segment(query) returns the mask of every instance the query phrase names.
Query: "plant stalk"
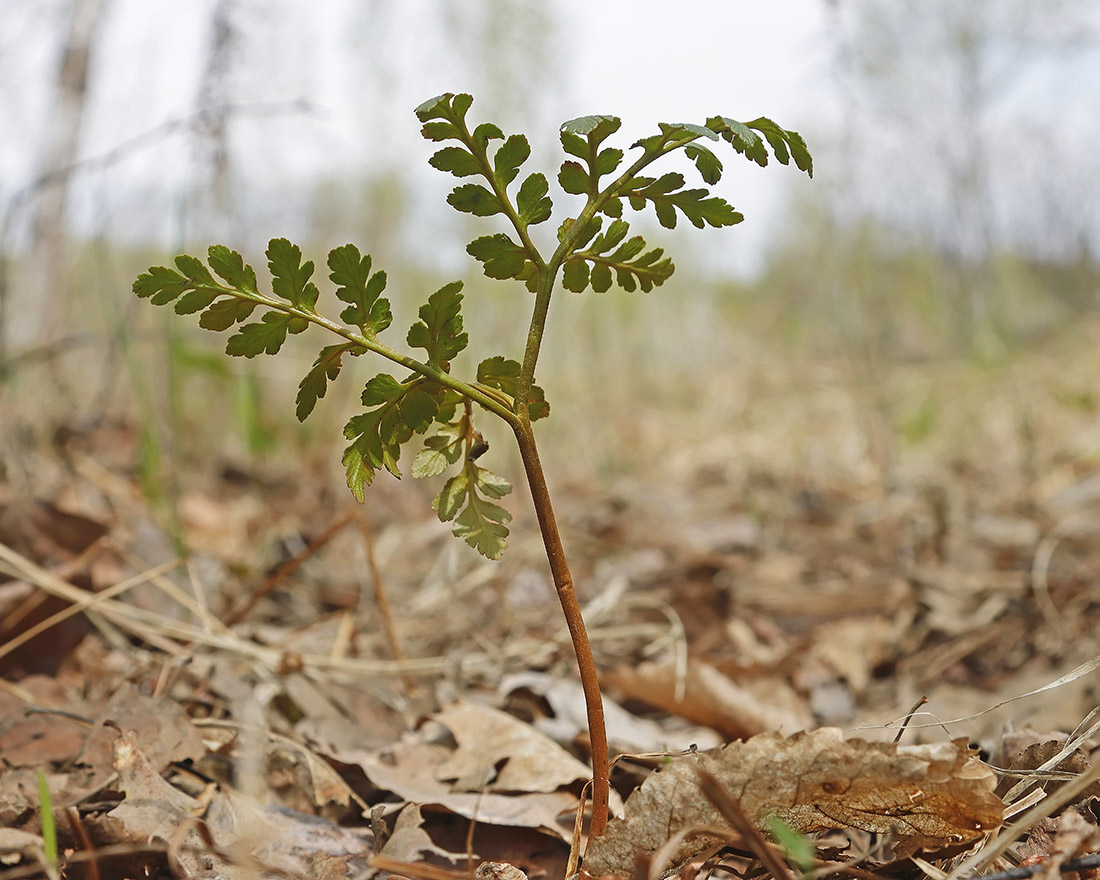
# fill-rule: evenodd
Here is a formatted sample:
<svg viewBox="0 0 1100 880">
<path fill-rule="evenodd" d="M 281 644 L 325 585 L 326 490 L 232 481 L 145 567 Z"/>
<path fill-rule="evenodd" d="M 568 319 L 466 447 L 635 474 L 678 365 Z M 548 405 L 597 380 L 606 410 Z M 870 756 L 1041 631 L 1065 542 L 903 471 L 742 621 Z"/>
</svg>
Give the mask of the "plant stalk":
<svg viewBox="0 0 1100 880">
<path fill-rule="evenodd" d="M 586 704 L 593 772 L 593 801 L 590 834 L 593 838 L 603 834 L 608 819 L 610 787 L 609 781 L 610 765 L 602 699 L 595 662 L 558 529 L 548 489 L 530 423 L 514 426 L 515 433 L 555 586 L 572 641 Z"/>
</svg>

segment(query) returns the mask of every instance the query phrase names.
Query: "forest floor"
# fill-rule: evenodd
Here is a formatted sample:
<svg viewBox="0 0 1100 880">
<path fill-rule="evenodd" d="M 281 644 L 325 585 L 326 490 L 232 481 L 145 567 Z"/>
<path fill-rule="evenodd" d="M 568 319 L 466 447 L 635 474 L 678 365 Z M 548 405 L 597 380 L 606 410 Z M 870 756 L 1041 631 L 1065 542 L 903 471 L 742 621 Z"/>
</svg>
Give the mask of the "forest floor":
<svg viewBox="0 0 1100 880">
<path fill-rule="evenodd" d="M 813 834 L 814 849 L 800 861 L 797 842 L 774 848 L 751 829 L 712 831 L 702 847 L 669 846 L 637 867 L 627 858 L 672 839 L 695 809 L 683 788 L 653 788 L 666 807 L 657 830 L 622 829 L 621 851 L 599 855 L 600 872 L 656 878 L 675 866 L 687 877 L 702 864 L 741 876 L 847 874 L 942 878 L 1041 861 L 1051 877 L 1064 861 L 1100 849 L 1095 761 L 1100 619 L 1100 413 L 1061 363 L 1037 369 L 971 384 L 936 414 L 937 428 L 908 441 L 885 431 L 873 398 L 818 375 L 798 400 L 763 393 L 751 419 L 721 428 L 673 411 L 630 426 L 638 461 L 631 467 L 555 469 L 566 447 L 552 438 L 543 451 L 605 690 L 616 794 L 624 802 L 657 767 L 701 760 L 697 752 L 744 740 L 707 766 L 746 803 L 756 781 L 788 789 L 786 822 Z M 507 499 L 516 518 L 503 562 L 483 561 L 433 517 L 424 486 L 380 478 L 358 507 L 330 468 L 222 457 L 188 464 L 172 504 L 152 500 L 139 481 L 138 426 L 123 417 L 57 426 L 50 443 L 23 447 L 0 487 L 0 877 L 366 877 L 379 872 L 436 880 L 509 864 L 532 878 L 564 878 L 587 769 L 587 732 L 574 664 L 523 485 Z M 915 386 L 900 372 L 888 399 L 903 410 Z M 912 406 L 907 431 L 920 433 L 921 406 Z M 823 727 L 845 734 L 776 738 Z M 1083 389 L 1095 373 L 1075 365 Z M 996 838 L 997 825 L 1029 820 Z"/>
</svg>

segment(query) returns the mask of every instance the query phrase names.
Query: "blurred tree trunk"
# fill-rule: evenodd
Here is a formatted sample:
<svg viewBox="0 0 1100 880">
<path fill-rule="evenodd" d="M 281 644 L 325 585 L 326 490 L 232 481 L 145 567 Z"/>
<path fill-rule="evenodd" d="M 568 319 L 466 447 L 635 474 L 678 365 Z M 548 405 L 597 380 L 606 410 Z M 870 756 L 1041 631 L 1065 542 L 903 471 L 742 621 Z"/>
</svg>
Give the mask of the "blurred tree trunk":
<svg viewBox="0 0 1100 880">
<path fill-rule="evenodd" d="M 238 22 L 238 0 L 217 0 L 210 21 L 206 55 L 200 81 L 197 105 L 199 123 L 195 128 L 196 145 L 201 152 L 193 207 L 200 216 L 205 214 L 215 239 L 231 239 L 243 237 L 243 230 L 234 227 L 233 200 L 230 196 L 232 184 L 232 155 L 230 145 L 231 104 L 233 97 L 234 60 L 242 42 Z"/>
<path fill-rule="evenodd" d="M 64 327 L 66 304 L 65 290 L 66 242 L 65 218 L 73 167 L 77 161 L 80 137 L 89 88 L 89 75 L 96 36 L 110 0 L 73 0 L 69 11 L 68 31 L 54 85 L 54 104 L 46 126 L 37 194 L 31 212 L 31 241 L 14 289 L 4 305 L 7 316 L 7 347 L 23 347 L 46 339 Z"/>
</svg>

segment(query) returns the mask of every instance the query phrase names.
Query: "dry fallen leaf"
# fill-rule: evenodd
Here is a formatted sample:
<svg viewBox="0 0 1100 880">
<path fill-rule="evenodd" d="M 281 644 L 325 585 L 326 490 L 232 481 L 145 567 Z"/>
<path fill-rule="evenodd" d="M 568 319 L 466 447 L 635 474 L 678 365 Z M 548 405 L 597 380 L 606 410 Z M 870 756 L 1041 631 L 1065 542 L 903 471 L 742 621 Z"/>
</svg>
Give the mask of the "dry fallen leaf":
<svg viewBox="0 0 1100 880">
<path fill-rule="evenodd" d="M 773 732 L 676 761 L 650 776 L 627 801 L 624 818 L 612 820 L 605 835 L 590 842 L 583 867 L 593 876 L 630 876 L 638 852 L 653 852 L 678 831 L 705 825 L 726 825 L 721 815 L 699 789 L 697 767 L 707 769 L 738 800 L 744 813 L 759 826 L 772 813 L 803 833 L 836 828 L 853 828 L 896 835 L 900 852 L 931 849 L 973 840 L 1002 823 L 1003 805 L 994 794 L 995 774 L 971 753 L 964 740 L 927 745 L 903 746 L 844 739 L 842 730 L 825 728 L 784 739 Z M 670 868 L 677 868 L 720 840 L 711 834 L 689 835 L 672 856 Z"/>
<path fill-rule="evenodd" d="M 777 676 L 736 682 L 710 664 L 691 659 L 682 683 L 683 693 L 678 693 L 680 683 L 675 666 L 670 663 L 646 663 L 615 668 L 604 675 L 604 683 L 619 688 L 631 698 L 714 729 L 730 740 L 747 737 L 771 730 L 792 733 L 810 726 L 812 719 L 803 699 L 797 695 L 787 682 Z"/>
<path fill-rule="evenodd" d="M 13 767 L 35 767 L 51 762 L 61 764 L 79 754 L 84 745 L 88 728 L 77 720 L 62 715 L 41 713 L 29 714 L 12 712 L 7 715 L 0 706 L 0 751 L 6 763 Z"/>
<path fill-rule="evenodd" d="M 477 867 L 475 875 L 479 880 L 528 880 L 528 876 L 516 866 L 499 862 L 484 862 Z"/>
<path fill-rule="evenodd" d="M 349 859 L 366 859 L 370 848 L 369 837 L 320 818 L 277 806 L 266 806 L 226 788 L 214 790 L 206 805 L 169 784 L 138 746 L 133 731 L 124 731 L 113 743 L 114 764 L 125 799 L 109 812 L 99 827 L 111 842 L 128 843 L 162 842 L 174 850 L 179 867 L 190 877 L 218 877 L 236 880 L 258 876 L 259 865 L 277 874 L 305 874 L 319 854 Z M 200 816 L 215 843 L 210 847 L 197 827 Z"/>
<path fill-rule="evenodd" d="M 392 832 L 378 854 L 398 861 L 413 862 L 423 860 L 426 855 L 434 855 L 453 862 L 458 862 L 459 854 L 451 853 L 437 846 L 423 826 L 423 818 L 420 805 L 410 804 L 404 807 L 398 815 Z"/>
<path fill-rule="evenodd" d="M 592 774 L 588 767 L 533 727 L 504 712 L 483 704 L 460 701 L 433 716 L 452 732 L 459 747 L 436 770 L 436 779 L 455 780 L 453 788 L 457 790 L 463 782 L 470 791 L 484 790 L 498 792 L 551 792 L 588 778 Z"/>
<path fill-rule="evenodd" d="M 151 697 L 144 694 L 134 685 L 126 683 L 116 690 L 90 730 L 80 756 L 80 762 L 93 769 L 101 781 L 108 776 L 116 759 L 114 749 L 119 730 L 131 731 L 145 758 L 157 771 L 161 771 L 174 761 L 199 760 L 206 752 L 201 736 L 179 704 L 170 700 Z"/>
<path fill-rule="evenodd" d="M 1039 880 L 1053 880 L 1058 877 L 1060 868 L 1065 862 L 1089 853 L 1100 851 L 1100 829 L 1086 821 L 1077 809 L 1070 807 L 1056 817 L 1051 816 L 1040 821 L 1032 830 L 1027 841 L 1020 845 L 1019 854 L 1030 863 L 1043 862 L 1043 869 Z"/>
<path fill-rule="evenodd" d="M 612 753 L 638 753 L 680 751 L 694 744 L 701 749 L 715 748 L 724 741 L 714 730 L 673 717 L 659 720 L 640 717 L 629 712 L 605 694 L 604 699 L 605 724 Z M 522 689 L 536 695 L 549 705 L 549 716 L 536 718 L 531 724 L 535 729 L 561 743 L 572 742 L 579 735 L 588 733 L 583 690 L 579 682 L 542 672 L 528 670 L 504 676 L 499 685 L 501 694 L 512 696 Z"/>
<path fill-rule="evenodd" d="M 1036 771 L 1043 769 L 1073 776 L 1077 776 L 1087 771 L 1090 765 L 1087 754 L 1082 749 L 1076 749 L 1065 757 L 1053 768 L 1043 766 L 1058 755 L 1066 744 L 1066 738 L 1064 734 L 1056 738 L 1049 738 L 1031 743 L 1014 755 L 1008 765 L 1008 772 L 1001 781 L 997 790 L 998 796 L 1005 797 L 1011 794 L 1013 789 L 1023 784 L 1024 788 L 1019 790 L 1009 800 L 1014 803 L 1026 789 L 1027 774 L 1033 774 L 1033 780 L 1040 778 Z M 1084 800 L 1090 797 L 1100 797 L 1100 783 L 1095 783 L 1081 794 L 1079 800 Z M 1044 786 L 1049 795 L 1054 793 L 1065 783 L 1050 779 Z"/>
<path fill-rule="evenodd" d="M 39 831 L 38 812 L 41 802 L 38 784 L 38 774 L 34 767 L 0 769 L 0 828 L 16 827 L 35 832 Z M 55 808 L 71 805 L 88 795 L 88 787 L 84 784 L 86 775 L 78 771 L 59 773 L 46 771 L 46 782 Z"/>
<path fill-rule="evenodd" d="M 564 784 L 577 788 L 590 771 L 553 741 L 508 715 L 485 706 L 459 703 L 436 716 L 437 720 L 451 728 L 458 748 L 411 739 L 380 750 L 350 749 L 318 749 L 339 761 L 360 766 L 374 786 L 392 792 L 412 804 L 436 804 L 459 815 L 492 825 L 540 828 L 567 839 L 578 796 L 572 791 L 557 789 Z"/>
<path fill-rule="evenodd" d="M 184 829 L 185 839 L 190 846 L 201 849 L 202 841 L 194 827 L 192 819 L 201 812 L 199 801 L 174 787 L 162 778 L 158 769 L 141 750 L 137 743 L 134 731 L 126 731 L 117 735 L 112 745 L 114 767 L 118 775 L 117 787 L 125 794 L 125 799 L 107 814 L 107 818 L 116 822 L 106 827 L 111 835 L 118 838 L 112 842 L 142 842 L 160 841 L 165 844 L 172 843 L 179 829 Z"/>
</svg>

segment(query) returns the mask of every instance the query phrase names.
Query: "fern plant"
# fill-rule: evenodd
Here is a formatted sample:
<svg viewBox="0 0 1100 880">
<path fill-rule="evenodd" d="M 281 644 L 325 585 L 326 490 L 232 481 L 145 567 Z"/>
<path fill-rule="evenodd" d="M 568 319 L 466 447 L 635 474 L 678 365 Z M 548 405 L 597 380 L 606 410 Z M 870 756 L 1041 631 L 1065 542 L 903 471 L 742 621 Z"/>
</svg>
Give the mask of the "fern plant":
<svg viewBox="0 0 1100 880">
<path fill-rule="evenodd" d="M 306 419 L 349 360 L 373 351 L 403 370 L 397 375 L 381 372 L 366 382 L 361 398 L 363 409 L 347 421 L 343 459 L 348 486 L 359 502 L 380 469 L 400 477 L 402 451 L 418 435 L 424 438 L 409 467 L 414 478 L 434 477 L 451 471 L 432 505 L 441 521 L 453 522 L 453 533 L 492 560 L 505 551 L 510 514 L 496 502 L 512 490 L 509 481 L 479 464 L 486 446 L 474 423 L 479 409 L 506 421 L 516 438 L 553 578 L 573 643 L 586 698 L 593 766 L 592 834 L 599 835 L 606 824 L 609 792 L 608 752 L 597 673 L 531 426 L 551 410 L 535 375 L 550 302 L 558 280 L 568 291 L 652 290 L 673 275 L 672 260 L 632 231 L 623 211 L 653 209 L 661 226 L 672 229 L 682 217 L 698 228 L 739 224 L 743 215 L 707 188 L 719 182 L 724 165 L 707 142 L 727 145 L 763 167 L 771 155 L 812 175 L 812 159 L 802 138 L 764 117 L 745 123 L 717 115 L 704 124 L 659 124 L 657 133 L 632 145 L 642 152 L 624 168 L 625 152 L 604 142 L 621 127 L 616 116 L 585 116 L 563 124 L 559 134 L 566 157 L 556 176 L 563 191 L 582 200 L 577 214 L 560 221 L 555 251 L 544 255 L 531 238 L 531 227 L 550 221 L 554 211 L 547 176 L 535 170 L 514 185 L 531 151 L 524 134 L 506 135 L 492 122 L 469 123 L 470 95 L 447 93 L 416 108 L 424 138 L 444 145 L 429 160 L 435 168 L 475 182 L 459 183 L 446 199 L 456 210 L 480 217 L 502 216 L 506 229 L 476 238 L 466 248 L 490 278 L 520 282 L 534 295 L 531 321 L 521 356 L 488 357 L 464 378 L 452 373 L 452 364 L 469 343 L 462 316 L 462 281 L 448 283 L 428 297 L 404 342 L 416 355 L 399 351 L 381 338 L 392 322 L 385 275 L 352 243 L 330 251 L 326 263 L 336 297 L 345 306 L 336 318 L 317 309 L 320 291 L 312 279 L 315 268 L 288 239 L 271 239 L 266 254 L 272 280 L 269 292 L 261 292 L 255 271 L 235 252 L 220 244 L 209 248 L 206 263 L 191 255 L 177 256 L 174 268 L 154 267 L 136 279 L 133 292 L 157 305 L 173 304 L 177 314 L 199 314 L 200 327 L 233 332 L 225 348 L 230 356 L 276 355 L 288 336 L 319 325 L 338 339 L 323 347 L 297 390 L 296 415 Z M 705 186 L 688 187 L 682 174 L 671 171 L 655 177 L 642 174 L 657 160 L 680 149 L 693 162 Z"/>
</svg>

